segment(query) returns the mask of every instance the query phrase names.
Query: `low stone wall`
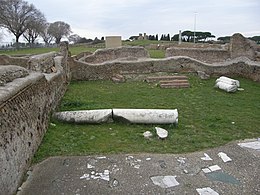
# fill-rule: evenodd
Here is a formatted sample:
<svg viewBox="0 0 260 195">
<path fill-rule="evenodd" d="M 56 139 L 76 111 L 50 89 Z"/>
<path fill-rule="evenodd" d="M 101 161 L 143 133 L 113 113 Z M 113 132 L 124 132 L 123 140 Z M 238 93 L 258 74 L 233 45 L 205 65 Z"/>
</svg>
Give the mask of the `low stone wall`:
<svg viewBox="0 0 260 195">
<path fill-rule="evenodd" d="M 244 37 L 241 34 L 237 33 L 231 37 L 230 44 L 228 45 L 224 45 L 223 44 L 221 48 L 202 48 L 204 47 L 190 48 L 191 47 L 182 48 L 181 46 L 168 48 L 166 51 L 166 57 L 182 56 L 186 56 L 208 63 L 223 62 L 230 59 L 234 59 L 240 57 L 246 57 L 251 60 L 254 61 L 259 61 L 260 57 L 260 48 L 255 42 Z M 194 44 L 194 46 L 196 45 L 198 44 Z"/>
<path fill-rule="evenodd" d="M 29 72 L 29 75 L 23 75 L 7 82 L 0 86 L 0 164 L 1 168 L 0 187 L 0 194 L 14 194 L 22 181 L 25 173 L 28 169 L 32 158 L 37 150 L 48 127 L 50 116 L 58 104 L 65 92 L 68 82 L 66 74 L 66 68 L 62 62 L 65 56 L 58 56 L 54 58 L 56 71 L 49 74 L 38 72 Z"/>
<path fill-rule="evenodd" d="M 98 64 L 119 59 L 127 59 L 134 60 L 140 58 L 146 58 L 150 57 L 148 51 L 146 50 L 142 47 L 118 47 L 120 48 L 116 48 L 102 49 L 98 50 L 93 54 L 80 59 L 78 60 L 83 61 L 92 64 Z"/>
<path fill-rule="evenodd" d="M 226 61 L 225 63 L 211 64 L 204 63 L 193 59 L 188 57 L 180 57 L 173 57 L 162 59 L 149 59 L 134 61 L 109 62 L 95 65 L 81 62 L 73 59 L 72 58 L 70 62 L 72 77 L 73 80 L 93 80 L 112 79 L 113 76 L 119 74 L 140 74 L 162 72 L 171 72 L 169 73 L 178 72 L 193 72 L 202 71 L 210 75 L 221 75 L 232 76 L 236 75 L 248 78 L 260 82 L 260 63 L 254 62 L 246 58 L 239 58 L 232 60 Z"/>
<path fill-rule="evenodd" d="M 28 57 L 12 57 L 8 55 L 0 55 L 0 65 L 17 65 L 22 67 L 27 68 Z"/>
<path fill-rule="evenodd" d="M 230 58 L 230 54 L 228 50 L 220 49 L 213 49 L 205 48 L 207 49 L 201 48 L 183 48 L 171 47 L 166 50 L 166 57 L 181 56 L 186 56 L 199 60 L 203 62 L 210 63 L 221 62 L 229 59 Z"/>
</svg>

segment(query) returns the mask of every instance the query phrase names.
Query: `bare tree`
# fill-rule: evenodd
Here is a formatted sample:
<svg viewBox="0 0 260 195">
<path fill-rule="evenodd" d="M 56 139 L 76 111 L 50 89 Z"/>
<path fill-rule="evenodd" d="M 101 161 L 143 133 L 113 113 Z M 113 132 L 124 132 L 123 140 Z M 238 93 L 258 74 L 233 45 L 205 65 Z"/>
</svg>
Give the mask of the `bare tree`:
<svg viewBox="0 0 260 195">
<path fill-rule="evenodd" d="M 43 14 L 41 13 L 39 13 L 34 19 L 34 20 L 29 23 L 27 27 L 27 28 L 23 34 L 23 37 L 27 40 L 31 47 L 33 45 L 35 41 L 38 37 L 40 34 L 44 32 L 45 24 L 46 24 L 46 20 Z"/>
<path fill-rule="evenodd" d="M 51 23 L 48 29 L 48 33 L 54 37 L 55 39 L 56 44 L 59 44 L 62 37 L 70 35 L 71 31 L 72 32 L 70 28 L 70 25 L 66 23 L 61 21 L 56 21 L 58 22 Z"/>
<path fill-rule="evenodd" d="M 4 35 L 0 27 L 0 43 L 3 39 Z"/>
<path fill-rule="evenodd" d="M 34 21 L 41 12 L 35 8 L 36 7 L 32 4 L 28 4 L 28 2 L 21 0 L 0 0 L 0 25 L 5 28 L 13 34 L 16 38 L 16 43 L 20 42 L 19 41 L 19 38 L 26 30 L 31 22 Z"/>
<path fill-rule="evenodd" d="M 72 34 L 74 35 L 71 35 L 68 37 L 69 41 L 74 43 L 75 44 L 79 42 L 82 38 L 78 35 L 76 34 Z"/>
<path fill-rule="evenodd" d="M 48 31 L 50 24 L 51 23 L 46 23 L 45 22 L 44 27 L 42 32 L 40 32 L 40 35 L 43 39 L 45 43 L 46 46 L 47 44 L 47 46 L 52 42 L 54 38 L 53 36 L 49 34 L 49 29 Z"/>
</svg>

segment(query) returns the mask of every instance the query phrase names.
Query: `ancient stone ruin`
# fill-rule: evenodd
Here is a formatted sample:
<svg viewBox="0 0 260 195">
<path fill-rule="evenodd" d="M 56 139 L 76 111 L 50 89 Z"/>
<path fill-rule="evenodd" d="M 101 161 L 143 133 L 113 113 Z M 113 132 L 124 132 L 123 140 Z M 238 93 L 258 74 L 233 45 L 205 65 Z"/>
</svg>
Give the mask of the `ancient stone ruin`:
<svg viewBox="0 0 260 195">
<path fill-rule="evenodd" d="M 117 75 L 125 76 L 132 75 L 147 74 L 159 72 L 166 72 L 170 73 L 177 72 L 198 72 L 206 78 L 211 75 L 242 76 L 256 81 L 260 81 L 259 74 L 259 46 L 239 34 L 236 34 L 232 37 L 230 45 L 219 46 L 215 46 L 212 48 L 178 48 L 174 47 L 166 49 L 166 58 L 160 59 L 154 59 L 150 58 L 147 50 L 142 47 L 123 47 L 112 49 L 97 50 L 95 53 L 81 57 L 76 56 L 70 60 L 72 79 L 77 80 L 88 80 L 111 79 Z M 242 51 L 246 49 L 250 50 L 248 52 Z"/>
<path fill-rule="evenodd" d="M 62 43 L 60 52 L 52 52 L 44 54 L 20 57 L 13 57 L 5 55 L 0 55 L 0 154 L 1 175 L 0 186 L 2 194 L 14 194 L 17 188 L 20 184 L 26 171 L 30 165 L 31 160 L 39 145 L 47 129 L 50 117 L 55 110 L 66 90 L 66 88 L 70 80 L 110 80 L 114 78 L 124 81 L 130 78 L 135 79 L 140 77 L 140 75 L 146 75 L 141 79 L 148 78 L 151 73 L 180 73 L 199 72 L 202 76 L 206 78 L 213 75 L 240 76 L 260 82 L 260 70 L 259 47 L 239 34 L 235 34 L 232 38 L 230 44 L 221 48 L 169 48 L 167 51 L 167 57 L 163 59 L 154 59 L 150 58 L 147 50 L 141 47 L 123 47 L 112 49 L 97 50 L 94 54 L 86 52 L 76 56 L 70 57 L 67 43 Z"/>
</svg>

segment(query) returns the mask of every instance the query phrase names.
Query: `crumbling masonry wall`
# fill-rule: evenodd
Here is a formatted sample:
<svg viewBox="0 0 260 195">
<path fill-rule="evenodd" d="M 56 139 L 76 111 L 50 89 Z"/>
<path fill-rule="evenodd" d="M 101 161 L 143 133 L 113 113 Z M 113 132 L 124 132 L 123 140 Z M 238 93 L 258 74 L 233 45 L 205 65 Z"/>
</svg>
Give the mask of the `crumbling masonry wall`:
<svg viewBox="0 0 260 195">
<path fill-rule="evenodd" d="M 50 116 L 53 110 L 55 109 L 65 92 L 68 82 L 62 61 L 64 57 L 57 55 L 54 59 L 56 62 L 54 66 L 56 71 L 47 74 L 39 71 L 37 72 L 31 72 L 26 76 L 21 78 L 17 78 L 12 81 L 7 83 L 3 86 L 0 86 L 0 165 L 1 169 L 0 186 L 0 194 L 14 194 L 21 183 L 24 175 L 28 169 L 32 158 L 43 138 L 48 126 Z"/>
<path fill-rule="evenodd" d="M 183 48 L 171 47 L 166 50 L 166 57 L 179 56 L 186 56 L 199 60 L 203 62 L 209 63 L 213 63 L 223 61 L 230 59 L 230 52 L 227 50 L 223 49 L 219 49 L 201 48 Z"/>
<path fill-rule="evenodd" d="M 133 61 L 109 62 L 101 64 L 90 64 L 71 59 L 71 62 L 70 60 L 72 79 L 75 80 L 110 80 L 114 76 L 118 74 L 120 75 L 135 74 L 146 74 L 160 72 L 167 72 L 172 73 L 176 72 L 181 73 L 193 72 L 202 71 L 210 75 L 240 76 L 254 80 L 260 82 L 260 63 L 255 62 L 243 57 L 232 60 L 214 65 L 209 64 L 198 61 L 188 57 L 180 56 L 182 57 L 171 57 L 163 59 L 146 59 L 138 61 Z"/>
<path fill-rule="evenodd" d="M 255 42 L 244 37 L 241 34 L 237 33 L 231 37 L 231 39 L 230 43 L 228 47 L 216 48 L 183 48 L 173 47 L 166 49 L 166 57 L 182 56 L 186 56 L 199 60 L 203 62 L 210 63 L 223 62 L 227 60 L 234 59 L 238 57 L 246 57 L 251 60 L 254 61 L 260 61 L 260 48 Z"/>
<path fill-rule="evenodd" d="M 140 47 L 124 47 L 113 49 L 98 50 L 93 54 L 82 57 L 78 56 L 71 58 L 69 62 L 71 68 L 72 80 L 92 80 L 113 79 L 116 75 L 133 74 L 140 74 L 162 72 L 193 72 L 202 71 L 210 75 L 242 76 L 256 81 L 260 81 L 260 62 L 258 59 L 260 49 L 249 40 L 238 34 L 234 34 L 229 47 L 225 46 L 221 46 L 217 48 L 169 48 L 166 52 L 166 58 L 162 59 L 151 59 L 144 48 Z"/>
</svg>

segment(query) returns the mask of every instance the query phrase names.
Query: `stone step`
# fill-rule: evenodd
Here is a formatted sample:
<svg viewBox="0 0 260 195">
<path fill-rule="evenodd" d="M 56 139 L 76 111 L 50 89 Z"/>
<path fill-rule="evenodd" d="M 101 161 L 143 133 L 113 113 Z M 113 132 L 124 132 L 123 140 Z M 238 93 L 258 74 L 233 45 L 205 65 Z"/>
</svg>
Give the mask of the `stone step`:
<svg viewBox="0 0 260 195">
<path fill-rule="evenodd" d="M 181 80 L 188 79 L 188 77 L 183 75 L 179 76 L 160 76 L 152 77 L 148 77 L 144 80 L 147 82 L 154 82 L 162 80 Z"/>
<path fill-rule="evenodd" d="M 160 84 L 189 84 L 189 81 L 187 80 L 162 80 L 164 81 L 159 81 Z"/>
<path fill-rule="evenodd" d="M 189 88 L 190 86 L 190 84 L 188 83 L 168 83 L 164 84 L 160 84 L 160 87 L 163 88 Z"/>
</svg>

